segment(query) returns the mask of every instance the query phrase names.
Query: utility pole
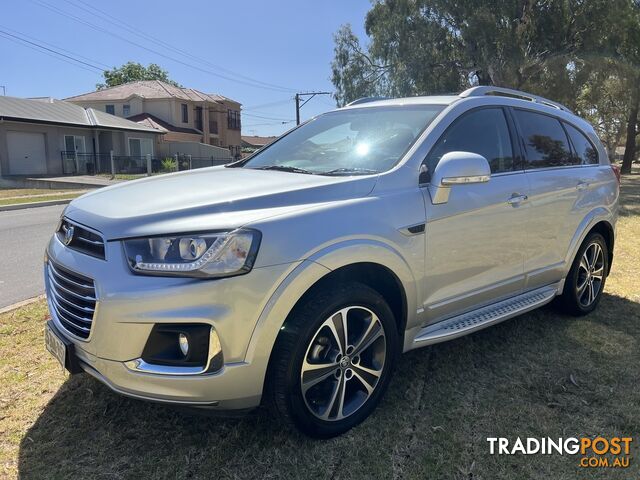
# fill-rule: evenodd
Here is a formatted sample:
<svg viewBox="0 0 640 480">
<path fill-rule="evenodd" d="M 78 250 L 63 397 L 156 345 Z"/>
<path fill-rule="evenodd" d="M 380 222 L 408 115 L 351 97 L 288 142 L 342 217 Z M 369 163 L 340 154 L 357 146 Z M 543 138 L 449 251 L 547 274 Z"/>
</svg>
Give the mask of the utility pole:
<svg viewBox="0 0 640 480">
<path fill-rule="evenodd" d="M 301 92 L 295 94 L 296 114 L 296 125 L 300 125 L 300 109 L 310 100 L 317 95 L 331 95 L 331 92 L 315 92 Z M 301 97 L 310 97 L 305 100 L 300 105 Z"/>
<path fill-rule="evenodd" d="M 3 96 L 6 96 L 6 87 L 4 85 L 0 85 L 0 89 L 1 87 L 3 91 Z"/>
</svg>

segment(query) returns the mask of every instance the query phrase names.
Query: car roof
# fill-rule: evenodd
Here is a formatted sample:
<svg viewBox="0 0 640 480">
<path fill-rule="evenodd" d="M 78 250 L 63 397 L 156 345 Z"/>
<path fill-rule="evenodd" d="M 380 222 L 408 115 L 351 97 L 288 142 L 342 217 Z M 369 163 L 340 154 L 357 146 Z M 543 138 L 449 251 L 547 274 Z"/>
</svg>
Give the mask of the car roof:
<svg viewBox="0 0 640 480">
<path fill-rule="evenodd" d="M 460 99 L 459 95 L 443 95 L 441 96 L 423 96 L 398 98 L 378 99 L 361 99 L 347 105 L 342 109 L 390 106 L 415 105 L 448 105 Z"/>
</svg>

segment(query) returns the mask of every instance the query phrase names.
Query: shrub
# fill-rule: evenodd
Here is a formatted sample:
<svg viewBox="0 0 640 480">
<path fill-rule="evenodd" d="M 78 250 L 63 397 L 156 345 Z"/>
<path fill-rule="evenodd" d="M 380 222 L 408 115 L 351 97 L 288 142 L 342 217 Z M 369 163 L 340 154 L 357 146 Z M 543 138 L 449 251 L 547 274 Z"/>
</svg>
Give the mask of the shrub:
<svg viewBox="0 0 640 480">
<path fill-rule="evenodd" d="M 166 173 L 167 172 L 173 172 L 177 170 L 177 163 L 174 158 L 170 157 L 167 157 L 162 160 L 161 165 L 161 171 Z"/>
</svg>

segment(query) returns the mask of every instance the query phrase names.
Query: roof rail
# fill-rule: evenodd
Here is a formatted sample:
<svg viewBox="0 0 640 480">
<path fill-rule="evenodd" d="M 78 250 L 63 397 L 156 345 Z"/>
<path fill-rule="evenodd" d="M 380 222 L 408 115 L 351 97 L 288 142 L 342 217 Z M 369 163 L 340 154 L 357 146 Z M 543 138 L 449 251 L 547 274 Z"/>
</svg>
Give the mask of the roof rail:
<svg viewBox="0 0 640 480">
<path fill-rule="evenodd" d="M 344 106 L 350 106 L 367 103 L 386 99 L 389 97 L 377 96 L 375 97 L 366 97 L 360 98 L 351 102 Z"/>
<path fill-rule="evenodd" d="M 468 89 L 458 95 L 462 98 L 484 96 L 489 95 L 511 97 L 525 100 L 546 105 L 570 113 L 574 113 L 568 108 L 561 104 L 545 98 L 536 95 L 521 91 L 508 88 L 489 86 L 477 86 Z"/>
</svg>

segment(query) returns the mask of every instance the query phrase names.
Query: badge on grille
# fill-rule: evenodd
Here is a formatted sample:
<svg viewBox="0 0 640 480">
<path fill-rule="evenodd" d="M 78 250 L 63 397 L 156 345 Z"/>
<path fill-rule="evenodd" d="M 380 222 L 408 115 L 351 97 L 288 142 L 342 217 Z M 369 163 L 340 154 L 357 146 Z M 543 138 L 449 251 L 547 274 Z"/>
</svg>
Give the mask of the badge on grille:
<svg viewBox="0 0 640 480">
<path fill-rule="evenodd" d="M 72 242 L 74 234 L 74 228 L 73 226 L 69 226 L 65 228 L 64 239 L 64 245 L 68 245 Z"/>
</svg>

